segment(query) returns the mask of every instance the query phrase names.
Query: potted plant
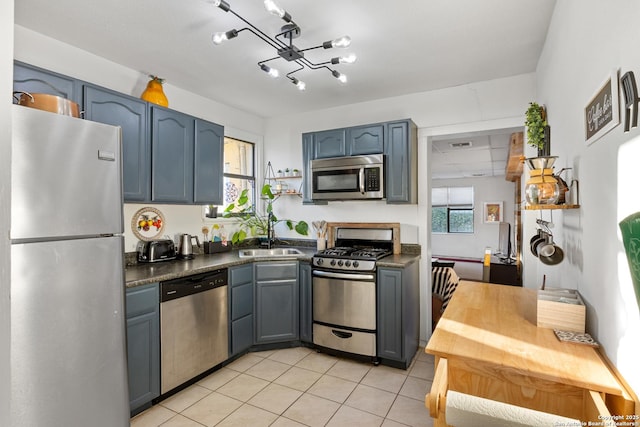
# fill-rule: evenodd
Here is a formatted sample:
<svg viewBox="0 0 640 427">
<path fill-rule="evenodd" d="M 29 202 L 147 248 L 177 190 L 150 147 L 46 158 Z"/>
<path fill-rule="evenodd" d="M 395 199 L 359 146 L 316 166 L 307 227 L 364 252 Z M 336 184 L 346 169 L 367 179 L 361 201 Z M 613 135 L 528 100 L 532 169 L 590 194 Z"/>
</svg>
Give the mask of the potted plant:
<svg viewBox="0 0 640 427">
<path fill-rule="evenodd" d="M 291 170 L 288 168 L 286 168 L 285 171 L 286 176 L 291 176 Z"/>
<path fill-rule="evenodd" d="M 277 172 L 277 176 L 281 178 L 284 177 L 284 173 L 280 168 Z"/>
<path fill-rule="evenodd" d="M 248 188 L 243 190 L 235 204 L 231 204 L 224 210 L 223 218 L 234 218 L 238 220 L 240 227 L 231 237 L 231 243 L 236 244 L 241 242 L 250 236 L 267 236 L 270 224 L 272 229 L 279 223 L 285 223 L 289 230 L 294 230 L 299 234 L 304 235 L 308 235 L 308 224 L 304 221 L 295 221 L 288 219 L 280 219 L 275 216 L 273 212 L 273 204 L 275 198 L 270 185 L 266 184 L 261 188 L 261 195 L 266 201 L 266 213 L 258 212 L 250 202 L 248 194 Z"/>
<path fill-rule="evenodd" d="M 544 107 L 532 101 L 525 114 L 525 125 L 527 128 L 527 144 L 538 149 L 538 156 L 550 156 L 550 139 L 549 135 L 550 131 L 546 118 L 546 112 Z"/>
<path fill-rule="evenodd" d="M 293 171 L 293 176 L 300 176 L 301 174 L 300 175 L 300 170 L 296 168 L 294 168 Z"/>
<path fill-rule="evenodd" d="M 206 208 L 205 216 L 208 218 L 217 218 L 217 206 L 215 205 L 207 205 Z"/>
</svg>

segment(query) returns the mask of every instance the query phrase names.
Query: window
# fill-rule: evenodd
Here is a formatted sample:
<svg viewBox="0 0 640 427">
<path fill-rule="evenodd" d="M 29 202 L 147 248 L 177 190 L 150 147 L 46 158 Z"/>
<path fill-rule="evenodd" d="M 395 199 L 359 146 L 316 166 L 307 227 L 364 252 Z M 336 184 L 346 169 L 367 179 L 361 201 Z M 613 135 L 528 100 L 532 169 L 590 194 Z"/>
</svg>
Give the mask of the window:
<svg viewBox="0 0 640 427">
<path fill-rule="evenodd" d="M 473 187 L 441 187 L 432 189 L 432 233 L 473 233 L 473 218 Z"/>
<path fill-rule="evenodd" d="M 255 203 L 255 191 L 254 144 L 236 139 L 225 137 L 224 142 L 223 201 L 223 206 L 207 206 L 205 209 L 206 216 L 215 217 L 216 213 L 211 211 L 216 210 L 218 214 L 226 209 L 230 204 L 235 203 L 244 189 L 249 189 L 249 197 L 252 205 Z"/>
</svg>

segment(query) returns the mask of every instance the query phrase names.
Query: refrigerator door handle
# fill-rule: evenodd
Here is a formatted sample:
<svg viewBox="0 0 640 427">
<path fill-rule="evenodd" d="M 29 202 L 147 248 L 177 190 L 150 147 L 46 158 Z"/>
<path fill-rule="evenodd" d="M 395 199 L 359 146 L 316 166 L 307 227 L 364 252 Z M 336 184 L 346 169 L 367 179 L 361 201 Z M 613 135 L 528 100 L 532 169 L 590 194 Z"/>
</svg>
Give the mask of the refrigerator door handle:
<svg viewBox="0 0 640 427">
<path fill-rule="evenodd" d="M 114 152 L 102 150 L 98 150 L 98 159 L 108 161 L 115 161 L 116 157 Z"/>
</svg>

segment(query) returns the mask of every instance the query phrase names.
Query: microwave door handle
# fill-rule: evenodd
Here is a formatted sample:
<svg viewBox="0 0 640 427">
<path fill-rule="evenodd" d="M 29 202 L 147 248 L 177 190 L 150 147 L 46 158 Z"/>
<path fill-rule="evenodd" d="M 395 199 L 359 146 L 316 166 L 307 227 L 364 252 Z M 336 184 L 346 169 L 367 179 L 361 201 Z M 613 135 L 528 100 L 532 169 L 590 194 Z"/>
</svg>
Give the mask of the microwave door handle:
<svg viewBox="0 0 640 427">
<path fill-rule="evenodd" d="M 365 181 L 364 183 L 365 177 L 365 171 L 364 167 L 359 169 L 359 185 L 361 194 L 365 195 Z"/>
</svg>

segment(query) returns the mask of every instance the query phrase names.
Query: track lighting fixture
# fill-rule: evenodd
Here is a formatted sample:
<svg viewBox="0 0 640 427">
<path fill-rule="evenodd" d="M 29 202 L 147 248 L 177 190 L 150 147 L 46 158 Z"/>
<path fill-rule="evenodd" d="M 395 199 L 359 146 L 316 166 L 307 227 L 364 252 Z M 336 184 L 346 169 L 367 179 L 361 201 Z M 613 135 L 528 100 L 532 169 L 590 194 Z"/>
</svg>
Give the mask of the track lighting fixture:
<svg viewBox="0 0 640 427">
<path fill-rule="evenodd" d="M 343 36 L 309 48 L 300 49 L 291 42 L 301 35 L 301 28 L 292 20 L 292 16 L 288 13 L 273 0 L 264 0 L 264 7 L 270 13 L 282 19 L 286 24 L 282 26 L 280 33 L 272 37 L 262 31 L 231 9 L 230 5 L 224 0 L 209 0 L 212 4 L 225 12 L 230 12 L 246 24 L 246 27 L 213 34 L 212 39 L 215 46 L 236 37 L 243 31 L 249 31 L 276 50 L 277 56 L 258 62 L 258 66 L 266 73 L 275 78 L 279 76 L 278 70 L 268 66 L 265 63 L 281 58 L 294 63 L 299 67 L 289 72 L 285 76 L 301 91 L 305 90 L 306 84 L 291 75 L 306 68 L 313 70 L 326 69 L 342 83 L 347 83 L 347 77 L 343 74 L 328 65 L 349 64 L 356 62 L 356 55 L 352 54 L 345 56 L 332 58 L 325 62 L 315 63 L 304 56 L 306 52 L 316 49 L 345 48 L 350 46 L 351 40 L 349 36 Z"/>
</svg>

